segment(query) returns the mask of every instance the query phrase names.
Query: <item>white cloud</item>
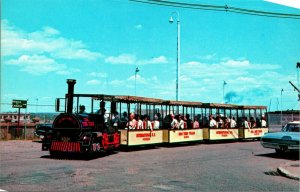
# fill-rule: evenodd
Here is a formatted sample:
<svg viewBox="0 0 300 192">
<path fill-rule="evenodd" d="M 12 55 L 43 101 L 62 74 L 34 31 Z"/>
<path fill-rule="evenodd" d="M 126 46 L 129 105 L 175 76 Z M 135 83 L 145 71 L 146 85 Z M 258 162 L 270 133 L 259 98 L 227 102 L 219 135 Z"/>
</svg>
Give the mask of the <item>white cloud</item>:
<svg viewBox="0 0 300 192">
<path fill-rule="evenodd" d="M 89 75 L 93 77 L 105 78 L 109 75 L 107 73 L 103 73 L 99 72 L 100 73 L 92 72 L 87 75 Z"/>
<path fill-rule="evenodd" d="M 87 81 L 87 83 L 85 84 L 92 85 L 98 85 L 102 83 L 98 80 L 94 80 L 96 79 Z"/>
<path fill-rule="evenodd" d="M 147 82 L 145 78 L 141 77 L 138 73 L 135 78 L 135 75 L 130 76 L 127 80 L 130 81 L 135 81 L 135 79 L 137 83 L 141 84 L 145 84 Z"/>
<path fill-rule="evenodd" d="M 56 74 L 61 75 L 70 75 L 74 73 L 77 73 L 81 71 L 80 69 L 73 68 L 69 68 L 71 69 L 61 70 L 57 71 Z"/>
<path fill-rule="evenodd" d="M 250 62 L 247 60 L 242 60 L 242 61 L 230 59 L 226 61 L 221 63 L 223 65 L 226 67 L 234 67 L 239 68 L 237 67 L 242 68 L 248 67 L 250 66 Z"/>
<path fill-rule="evenodd" d="M 140 24 L 136 25 L 133 27 L 138 30 L 142 29 L 143 26 Z"/>
<path fill-rule="evenodd" d="M 121 54 L 118 56 L 110 56 L 105 59 L 105 62 L 113 64 L 132 64 L 139 65 L 156 64 L 163 64 L 168 63 L 168 59 L 164 56 L 162 56 L 154 57 L 150 59 L 139 59 L 135 56 L 137 55 L 129 54 Z"/>
<path fill-rule="evenodd" d="M 113 64 L 134 64 L 136 61 L 136 56 L 131 54 L 121 54 L 121 55 L 114 57 L 116 56 L 110 56 L 105 59 L 105 62 Z"/>
<path fill-rule="evenodd" d="M 61 33 L 59 31 L 51 27 L 46 26 L 46 27 L 43 28 L 44 32 L 50 35 L 58 35 Z"/>
<path fill-rule="evenodd" d="M 103 57 L 102 53 L 95 52 L 88 50 L 85 44 L 80 41 L 65 38 L 61 36 L 58 30 L 48 26 L 39 31 L 29 32 L 24 31 L 13 26 L 6 20 L 1 20 L 2 24 L 1 48 L 3 56 L 18 56 L 26 54 L 32 54 L 30 55 L 39 54 L 47 54 L 51 56 L 55 59 L 57 58 L 66 59 L 77 59 L 94 60 Z"/>
<path fill-rule="evenodd" d="M 212 54 L 211 54 L 204 56 L 199 57 L 203 60 L 212 60 L 216 59 L 216 55 L 218 54 L 214 53 Z"/>
<path fill-rule="evenodd" d="M 25 71 L 29 73 L 37 75 L 55 71 L 60 71 L 58 70 L 66 69 L 66 66 L 58 63 L 54 60 L 45 56 L 35 55 L 29 56 L 31 55 L 23 55 L 16 59 L 12 59 L 7 61 L 7 64 L 20 66 L 21 67 L 21 71 Z"/>
<path fill-rule="evenodd" d="M 109 83 L 109 84 L 115 87 L 123 87 L 125 85 L 125 81 L 121 80 L 114 80 L 110 82 Z"/>
</svg>

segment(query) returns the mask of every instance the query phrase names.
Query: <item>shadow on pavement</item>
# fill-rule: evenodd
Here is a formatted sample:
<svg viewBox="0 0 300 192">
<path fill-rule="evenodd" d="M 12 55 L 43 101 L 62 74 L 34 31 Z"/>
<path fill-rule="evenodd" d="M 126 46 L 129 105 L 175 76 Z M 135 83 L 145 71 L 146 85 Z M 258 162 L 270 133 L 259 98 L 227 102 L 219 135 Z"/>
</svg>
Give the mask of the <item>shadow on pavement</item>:
<svg viewBox="0 0 300 192">
<path fill-rule="evenodd" d="M 102 158 L 118 153 L 118 151 L 112 151 L 110 152 L 94 154 L 66 154 L 62 153 L 53 155 L 46 155 L 39 157 L 42 158 L 48 159 L 61 160 L 76 160 L 87 161 Z"/>
<path fill-rule="evenodd" d="M 278 154 L 274 152 L 275 153 L 260 154 L 254 155 L 257 156 L 266 157 L 270 158 L 279 159 L 294 160 L 299 160 L 299 153 L 297 152 L 287 152 L 282 154 Z"/>
<path fill-rule="evenodd" d="M 157 149 L 161 146 L 152 145 L 148 145 L 150 146 L 133 146 L 129 147 L 123 146 L 125 147 L 121 146 L 120 151 L 123 152 L 129 152 L 149 150 Z"/>
</svg>

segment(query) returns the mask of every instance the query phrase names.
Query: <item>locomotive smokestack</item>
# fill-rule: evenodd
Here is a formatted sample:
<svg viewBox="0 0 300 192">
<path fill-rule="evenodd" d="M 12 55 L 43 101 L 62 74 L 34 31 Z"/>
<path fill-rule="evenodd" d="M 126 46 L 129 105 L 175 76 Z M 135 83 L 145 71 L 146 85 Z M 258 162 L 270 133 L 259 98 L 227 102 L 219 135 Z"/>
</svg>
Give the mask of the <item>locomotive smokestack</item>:
<svg viewBox="0 0 300 192">
<path fill-rule="evenodd" d="M 67 113 L 72 113 L 73 107 L 73 102 L 74 88 L 75 83 L 76 85 L 76 80 L 72 79 L 67 79 L 68 88 L 67 99 Z"/>
</svg>

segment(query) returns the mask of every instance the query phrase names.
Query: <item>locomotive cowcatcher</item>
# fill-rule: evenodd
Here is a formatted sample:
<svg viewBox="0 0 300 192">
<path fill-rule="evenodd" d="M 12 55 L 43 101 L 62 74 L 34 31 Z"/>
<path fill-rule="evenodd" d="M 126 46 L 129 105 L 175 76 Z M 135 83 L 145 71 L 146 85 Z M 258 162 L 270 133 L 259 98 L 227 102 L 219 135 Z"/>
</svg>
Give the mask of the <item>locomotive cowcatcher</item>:
<svg viewBox="0 0 300 192">
<path fill-rule="evenodd" d="M 53 122 L 52 128 L 42 139 L 42 150 L 46 151 L 49 150 L 51 155 L 66 153 L 82 153 L 86 154 L 104 152 L 117 149 L 120 145 L 120 134 L 118 131 L 118 125 L 112 124 L 109 118 L 114 112 L 116 110 L 115 103 L 112 97 L 102 95 L 82 94 L 74 94 L 74 85 L 76 84 L 76 80 L 71 79 L 67 79 L 68 88 L 68 92 L 65 97 L 56 99 L 56 111 L 62 112 L 57 116 Z M 86 101 L 85 99 L 90 99 L 91 112 L 86 114 L 84 105 L 79 105 L 79 99 L 83 99 L 82 102 Z M 106 102 L 111 104 L 110 113 L 106 112 L 105 106 Z M 93 108 L 95 103 L 98 103 L 99 102 L 100 106 L 96 113 Z M 74 99 L 77 99 L 77 107 L 73 108 Z M 64 101 L 64 110 L 60 111 L 60 106 Z"/>
</svg>

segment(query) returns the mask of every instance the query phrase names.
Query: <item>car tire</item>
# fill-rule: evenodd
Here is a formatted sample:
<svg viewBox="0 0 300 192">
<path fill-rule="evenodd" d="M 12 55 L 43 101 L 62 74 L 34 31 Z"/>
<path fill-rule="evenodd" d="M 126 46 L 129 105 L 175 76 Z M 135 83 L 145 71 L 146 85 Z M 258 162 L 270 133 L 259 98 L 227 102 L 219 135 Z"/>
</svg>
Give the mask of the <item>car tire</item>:
<svg viewBox="0 0 300 192">
<path fill-rule="evenodd" d="M 280 149 L 275 149 L 276 154 L 281 155 L 285 152 Z"/>
</svg>

